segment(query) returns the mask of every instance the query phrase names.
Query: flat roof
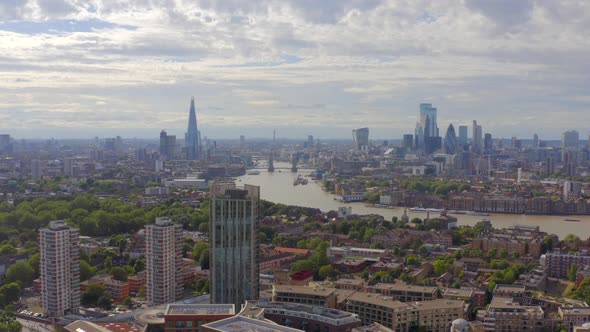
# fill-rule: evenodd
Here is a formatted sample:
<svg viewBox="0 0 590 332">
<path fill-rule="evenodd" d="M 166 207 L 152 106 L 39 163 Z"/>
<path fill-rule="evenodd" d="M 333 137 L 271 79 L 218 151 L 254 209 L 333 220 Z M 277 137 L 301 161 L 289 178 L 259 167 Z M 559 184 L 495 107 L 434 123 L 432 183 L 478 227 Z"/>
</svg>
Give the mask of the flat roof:
<svg viewBox="0 0 590 332">
<path fill-rule="evenodd" d="M 424 309 L 428 309 L 459 308 L 463 308 L 465 304 L 463 300 L 440 299 L 435 300 L 415 302 L 411 305 L 418 310 Z"/>
<path fill-rule="evenodd" d="M 438 287 L 432 286 L 423 286 L 408 284 L 398 280 L 394 283 L 379 283 L 374 286 L 374 289 L 383 290 L 396 290 L 410 292 L 435 293 Z"/>
<path fill-rule="evenodd" d="M 326 296 L 330 295 L 336 291 L 336 288 L 326 287 L 319 287 L 313 288 L 305 286 L 281 285 L 273 285 L 273 292 L 303 294 L 307 295 Z"/>
<path fill-rule="evenodd" d="M 444 290 L 443 295 L 443 296 L 447 296 L 460 297 L 467 298 L 472 296 L 474 292 L 473 290 L 466 289 L 448 288 Z"/>
<path fill-rule="evenodd" d="M 349 297 L 347 301 L 355 301 L 377 305 L 388 308 L 397 309 L 409 309 L 411 305 L 395 300 L 393 300 L 392 297 L 385 296 L 378 294 L 370 293 L 366 293 L 356 292 Z"/>
<path fill-rule="evenodd" d="M 111 332 L 111 330 L 96 324 L 88 321 L 78 320 L 64 327 L 66 331 L 75 332 Z"/>
<path fill-rule="evenodd" d="M 342 278 L 335 281 L 335 284 L 346 285 L 362 285 L 364 282 L 364 280 L 360 279 L 348 279 Z"/>
<path fill-rule="evenodd" d="M 235 315 L 235 304 L 169 304 L 166 309 L 165 315 Z"/>
<path fill-rule="evenodd" d="M 215 331 L 232 332 L 250 332 L 254 331 L 261 332 L 301 332 L 302 330 L 286 327 L 270 322 L 237 315 L 229 318 L 228 318 L 203 325 L 203 326 Z"/>
</svg>

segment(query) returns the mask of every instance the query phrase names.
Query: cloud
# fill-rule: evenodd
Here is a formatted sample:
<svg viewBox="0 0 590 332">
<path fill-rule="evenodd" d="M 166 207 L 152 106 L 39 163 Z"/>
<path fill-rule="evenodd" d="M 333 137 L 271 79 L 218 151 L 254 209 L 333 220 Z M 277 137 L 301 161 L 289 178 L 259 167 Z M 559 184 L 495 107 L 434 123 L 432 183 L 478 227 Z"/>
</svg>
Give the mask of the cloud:
<svg viewBox="0 0 590 332">
<path fill-rule="evenodd" d="M 167 128 L 184 133 L 190 95 L 196 97 L 199 123 L 213 135 L 231 132 L 221 128 L 270 128 L 292 122 L 294 132 L 309 134 L 304 127 L 351 136 L 348 129 L 363 124 L 375 129 L 372 133 L 397 137 L 413 130 L 419 102 L 430 101 L 439 108 L 439 126 L 445 128 L 449 121 L 466 122 L 475 119 L 496 136 L 512 136 L 545 128 L 550 135 L 558 136 L 559 131 L 585 123 L 590 102 L 586 97 L 590 67 L 590 4 L 583 2 L 526 0 L 520 1 L 447 0 L 429 1 L 292 0 L 288 1 L 210 0 L 165 0 L 143 1 L 121 0 L 8 0 L 0 1 L 0 111 L 3 117 L 0 131 L 12 128 L 75 127 L 95 128 L 98 136 L 103 128 L 124 128 L 132 123 L 137 128 Z M 515 114 L 536 115 L 532 120 L 521 121 L 518 128 L 504 123 L 514 123 Z M 544 120 L 555 117 L 555 112 L 566 112 L 579 120 Z"/>
</svg>

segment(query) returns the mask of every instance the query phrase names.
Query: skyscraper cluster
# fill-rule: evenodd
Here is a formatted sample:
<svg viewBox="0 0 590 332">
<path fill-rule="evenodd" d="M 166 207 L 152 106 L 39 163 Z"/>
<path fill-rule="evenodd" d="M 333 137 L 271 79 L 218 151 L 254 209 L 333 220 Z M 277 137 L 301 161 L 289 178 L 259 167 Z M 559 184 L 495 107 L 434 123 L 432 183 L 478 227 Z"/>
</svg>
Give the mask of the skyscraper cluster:
<svg viewBox="0 0 590 332">
<path fill-rule="evenodd" d="M 160 155 L 162 160 L 172 160 L 180 158 L 188 160 L 199 160 L 202 156 L 202 149 L 201 136 L 197 126 L 197 121 L 194 98 L 192 96 L 189 111 L 189 115 L 187 131 L 185 134 L 185 145 L 182 149 L 182 154 L 177 146 L 176 135 L 170 135 L 164 130 L 161 131 L 160 136 Z"/>
</svg>

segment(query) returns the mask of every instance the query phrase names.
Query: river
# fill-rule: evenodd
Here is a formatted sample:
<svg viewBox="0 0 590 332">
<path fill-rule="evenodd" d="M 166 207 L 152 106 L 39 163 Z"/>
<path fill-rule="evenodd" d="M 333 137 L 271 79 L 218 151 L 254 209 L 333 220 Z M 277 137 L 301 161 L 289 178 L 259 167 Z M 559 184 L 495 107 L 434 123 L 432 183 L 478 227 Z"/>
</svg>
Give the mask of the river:
<svg viewBox="0 0 590 332">
<path fill-rule="evenodd" d="M 323 190 L 320 185 L 313 181 L 306 185 L 293 186 L 294 181 L 298 174 L 305 175 L 309 174 L 312 170 L 301 170 L 297 173 L 293 173 L 288 169 L 283 169 L 270 172 L 261 169 L 259 175 L 246 175 L 235 178 L 238 185 L 249 184 L 261 186 L 261 198 L 272 202 L 300 206 L 317 208 L 323 211 L 335 210 L 341 206 L 351 206 L 353 214 L 378 214 L 390 219 L 394 216 L 400 217 L 403 213 L 403 207 L 387 208 L 379 208 L 367 206 L 363 203 L 342 203 L 334 199 L 335 196 Z M 551 234 L 556 234 L 562 239 L 568 234 L 575 234 L 584 240 L 590 237 L 590 216 L 529 215 L 519 214 L 491 214 L 487 216 L 453 215 L 458 218 L 458 225 L 473 225 L 483 219 L 490 220 L 495 228 L 505 228 L 516 224 L 539 226 L 541 230 Z M 407 211 L 410 219 L 415 217 L 424 218 L 426 213 Z M 275 167 L 281 167 L 290 168 L 289 164 L 275 163 Z M 563 219 L 579 219 L 581 222 L 568 222 Z"/>
</svg>

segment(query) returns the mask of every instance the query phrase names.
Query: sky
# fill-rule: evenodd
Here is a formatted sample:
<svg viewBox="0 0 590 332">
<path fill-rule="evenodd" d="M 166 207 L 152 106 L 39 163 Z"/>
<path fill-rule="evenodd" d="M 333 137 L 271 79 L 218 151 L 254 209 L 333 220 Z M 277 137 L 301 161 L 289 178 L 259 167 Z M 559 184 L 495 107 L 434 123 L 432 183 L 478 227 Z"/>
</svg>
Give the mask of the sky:
<svg viewBox="0 0 590 332">
<path fill-rule="evenodd" d="M 70 138 L 123 136 L 128 137 L 157 138 L 161 129 L 184 138 L 191 96 L 195 97 L 198 122 L 202 135 L 213 138 L 270 137 L 276 127 L 278 137 L 306 138 L 308 134 L 321 138 L 351 138 L 352 128 L 370 127 L 372 138 L 397 138 L 414 131 L 420 102 L 429 102 L 438 108 L 438 125 L 443 136 L 449 123 L 460 125 L 476 120 L 495 137 L 529 138 L 537 132 L 541 139 L 558 139 L 564 130 L 577 129 L 582 139 L 590 133 L 590 1 L 580 0 L 395 0 L 254 0 L 0 0 L 0 133 L 8 133 L 18 138 Z"/>
</svg>

